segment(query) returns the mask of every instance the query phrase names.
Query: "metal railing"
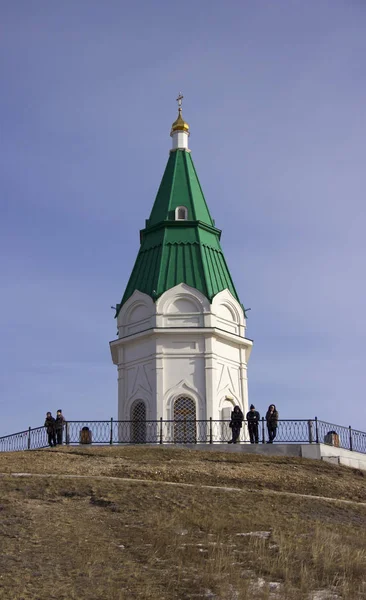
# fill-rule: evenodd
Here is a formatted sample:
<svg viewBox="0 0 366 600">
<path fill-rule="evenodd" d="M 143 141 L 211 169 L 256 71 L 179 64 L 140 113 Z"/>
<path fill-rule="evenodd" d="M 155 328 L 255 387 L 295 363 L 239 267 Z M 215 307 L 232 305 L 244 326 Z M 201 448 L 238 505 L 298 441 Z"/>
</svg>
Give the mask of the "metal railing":
<svg viewBox="0 0 366 600">
<path fill-rule="evenodd" d="M 32 428 L 30 426 L 27 430 L 6 436 L 0 437 L 0 451 L 17 451 L 34 449 L 43 448 L 48 446 L 48 438 L 45 427 Z"/>
<path fill-rule="evenodd" d="M 182 418 L 178 420 L 157 420 L 143 421 L 139 420 L 127 421 L 117 421 L 112 418 L 105 421 L 69 421 L 65 424 L 63 434 L 63 443 L 72 445 L 79 444 L 94 444 L 98 445 L 127 444 L 193 444 L 198 443 L 217 444 L 228 443 L 231 439 L 231 431 L 228 420 L 195 420 Z M 366 453 L 366 433 L 347 427 L 336 425 L 315 419 L 306 420 L 279 420 L 274 443 L 301 444 L 323 443 L 357 452 Z M 45 448 L 48 444 L 48 438 L 45 427 L 37 427 L 0 438 L 0 451 L 18 451 Z M 268 443 L 266 420 L 262 418 L 258 425 L 258 443 Z M 240 443 L 250 443 L 247 421 L 244 420 L 240 435 Z"/>
</svg>

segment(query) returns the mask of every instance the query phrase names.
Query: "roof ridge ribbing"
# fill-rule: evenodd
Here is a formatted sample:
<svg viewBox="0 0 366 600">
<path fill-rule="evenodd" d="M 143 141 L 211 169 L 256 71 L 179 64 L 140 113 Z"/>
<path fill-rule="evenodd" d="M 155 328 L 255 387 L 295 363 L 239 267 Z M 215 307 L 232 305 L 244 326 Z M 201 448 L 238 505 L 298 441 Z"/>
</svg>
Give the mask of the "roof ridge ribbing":
<svg viewBox="0 0 366 600">
<path fill-rule="evenodd" d="M 199 250 L 200 254 L 205 277 L 206 290 L 207 290 L 205 295 L 210 299 L 211 299 L 211 289 L 209 289 L 209 285 L 210 281 L 211 280 L 210 275 L 207 271 L 207 259 L 205 255 L 205 247 L 201 242 L 199 245 Z"/>
<path fill-rule="evenodd" d="M 175 157 L 173 169 L 172 179 L 169 196 L 169 205 L 170 205 L 172 198 L 174 188 L 175 184 L 176 174 L 178 160 L 177 159 L 178 155 L 177 154 L 178 151 L 176 149 L 175 153 Z"/>
<path fill-rule="evenodd" d="M 164 275 L 164 280 L 166 280 L 167 276 L 166 269 L 164 273 L 164 269 L 160 268 L 157 280 L 157 285 L 156 290 L 160 290 L 161 281 Z M 163 238 L 162 242 L 163 248 L 168 245 L 166 243 L 167 232 L 167 228 L 165 228 L 163 234 Z M 174 182 L 174 177 L 175 169 L 174 167 L 173 176 L 173 180 Z M 173 185 L 172 184 L 171 190 L 173 189 Z M 176 162 L 175 160 L 175 164 L 176 166 Z M 170 194 L 172 193 L 171 191 Z"/>
<path fill-rule="evenodd" d="M 214 221 L 211 216 L 202 188 L 200 181 L 198 177 L 196 169 L 192 158 L 190 154 L 190 159 L 191 165 L 193 169 L 199 188 L 207 211 L 209 215 L 211 223 L 210 223 L 213 227 L 214 225 Z"/>
<path fill-rule="evenodd" d="M 184 166 L 187 179 L 190 196 L 192 203 L 192 207 L 194 214 L 191 216 L 195 218 L 191 220 L 197 220 L 196 215 L 196 211 L 195 204 L 193 200 L 193 194 L 191 180 L 188 168 L 187 155 L 189 154 L 185 152 L 184 155 Z"/>
</svg>

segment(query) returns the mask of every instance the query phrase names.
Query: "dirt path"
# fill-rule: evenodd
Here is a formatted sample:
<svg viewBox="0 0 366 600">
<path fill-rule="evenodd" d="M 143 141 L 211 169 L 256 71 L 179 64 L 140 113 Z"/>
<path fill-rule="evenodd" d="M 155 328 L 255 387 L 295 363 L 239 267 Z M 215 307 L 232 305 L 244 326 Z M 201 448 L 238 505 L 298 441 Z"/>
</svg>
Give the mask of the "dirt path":
<svg viewBox="0 0 366 600">
<path fill-rule="evenodd" d="M 270 494 L 314 500 L 320 500 L 328 502 L 362 506 L 366 506 L 366 502 L 358 502 L 353 500 L 341 499 L 283 491 L 264 489 L 259 490 L 247 488 L 247 489 L 231 487 L 206 485 L 181 482 L 172 482 L 148 479 L 125 478 L 110 476 L 103 476 L 87 475 L 42 473 L 28 473 L 14 472 L 12 473 L 0 473 L 0 477 L 14 477 L 25 478 L 29 477 L 42 478 L 71 479 L 84 479 L 109 480 L 132 483 L 146 483 L 154 485 L 163 485 L 194 488 L 198 487 L 203 489 L 216 490 L 233 493 L 260 493 L 270 495 Z"/>
</svg>

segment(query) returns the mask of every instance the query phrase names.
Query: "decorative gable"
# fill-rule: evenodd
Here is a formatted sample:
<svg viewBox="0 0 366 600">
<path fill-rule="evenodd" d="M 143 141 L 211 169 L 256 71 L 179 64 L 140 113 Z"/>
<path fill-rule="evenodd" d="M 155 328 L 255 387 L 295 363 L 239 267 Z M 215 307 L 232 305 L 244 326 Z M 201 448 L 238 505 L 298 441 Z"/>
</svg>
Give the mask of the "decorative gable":
<svg viewBox="0 0 366 600">
<path fill-rule="evenodd" d="M 197 290 L 187 285 L 182 283 L 170 289 L 161 296 L 156 303 L 157 316 L 157 326 L 164 327 L 204 327 L 204 314 L 210 312 L 210 305 L 206 297 Z"/>
<path fill-rule="evenodd" d="M 154 325 L 153 316 L 155 313 L 155 306 L 150 296 L 135 290 L 135 292 L 123 306 L 119 312 L 117 321 L 119 337 L 123 337 L 148 329 Z"/>
</svg>

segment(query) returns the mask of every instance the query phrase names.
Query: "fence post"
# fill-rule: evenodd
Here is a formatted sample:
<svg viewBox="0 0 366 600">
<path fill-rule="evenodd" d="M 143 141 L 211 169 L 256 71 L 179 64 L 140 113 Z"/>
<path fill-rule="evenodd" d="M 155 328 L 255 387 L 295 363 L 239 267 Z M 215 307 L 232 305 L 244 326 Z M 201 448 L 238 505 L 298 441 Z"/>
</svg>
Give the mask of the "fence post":
<svg viewBox="0 0 366 600">
<path fill-rule="evenodd" d="M 70 423 L 66 422 L 65 427 L 65 439 L 66 445 L 69 445 L 70 443 L 69 428 L 69 424 Z"/>
<path fill-rule="evenodd" d="M 209 420 L 209 443 L 211 444 L 213 443 L 213 439 L 212 424 L 212 417 L 210 417 Z"/>
<path fill-rule="evenodd" d="M 263 416 L 262 419 L 262 443 L 265 444 L 265 420 Z"/>
<path fill-rule="evenodd" d="M 350 425 L 349 427 L 349 440 L 350 450 L 353 451 L 353 446 L 352 433 L 352 429 Z"/>
<path fill-rule="evenodd" d="M 313 443 L 313 433 L 312 424 L 312 420 L 308 420 L 308 436 L 309 444 Z"/>
<path fill-rule="evenodd" d="M 159 439 L 159 443 L 162 444 L 163 442 L 163 419 L 164 418 L 160 417 L 160 426 Z"/>
<path fill-rule="evenodd" d="M 318 445 L 319 441 L 319 437 L 318 424 L 318 420 L 316 416 L 315 417 L 315 421 L 316 437 L 316 442 Z"/>
<path fill-rule="evenodd" d="M 31 448 L 31 427 L 29 427 L 28 430 L 28 438 L 27 447 L 29 451 Z"/>
<path fill-rule="evenodd" d="M 110 445 L 114 444 L 113 443 L 113 416 L 110 421 Z"/>
</svg>

